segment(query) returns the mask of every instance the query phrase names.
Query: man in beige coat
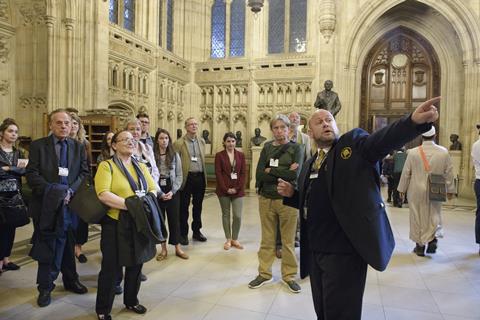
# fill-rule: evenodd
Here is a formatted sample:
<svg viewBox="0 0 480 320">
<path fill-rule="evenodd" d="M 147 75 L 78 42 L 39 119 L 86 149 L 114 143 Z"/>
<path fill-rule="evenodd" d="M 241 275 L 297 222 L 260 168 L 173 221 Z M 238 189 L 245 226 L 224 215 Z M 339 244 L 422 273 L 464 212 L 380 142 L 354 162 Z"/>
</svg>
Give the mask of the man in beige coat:
<svg viewBox="0 0 480 320">
<path fill-rule="evenodd" d="M 201 219 L 202 207 L 206 186 L 205 149 L 205 140 L 197 135 L 198 127 L 198 123 L 195 118 L 191 117 L 185 120 L 185 124 L 186 134 L 174 143 L 174 149 L 181 156 L 183 178 L 180 190 L 180 243 L 183 245 L 188 245 L 188 224 L 190 200 L 192 199 L 192 223 L 193 239 L 202 242 L 207 241 L 207 238 L 201 233 L 202 223 Z"/>
<path fill-rule="evenodd" d="M 426 159 L 430 168 L 430 172 L 434 174 L 440 174 L 445 177 L 448 197 L 450 199 L 454 193 L 453 172 L 453 168 L 450 156 L 446 148 L 438 145 L 434 142 L 435 134 L 435 127 L 431 127 L 433 128 L 422 135 L 423 141 L 422 145 L 408 151 L 407 158 L 402 173 L 399 184 L 397 188 L 402 198 L 407 191 L 408 194 L 410 217 L 410 239 L 416 243 L 414 251 L 418 256 L 425 256 L 425 247 L 427 246 L 426 252 L 432 254 L 436 252 L 437 246 L 437 240 L 436 235 L 437 231 L 441 225 L 441 208 L 442 202 L 429 200 L 428 179 L 428 174 L 420 151 L 423 150 Z"/>
</svg>

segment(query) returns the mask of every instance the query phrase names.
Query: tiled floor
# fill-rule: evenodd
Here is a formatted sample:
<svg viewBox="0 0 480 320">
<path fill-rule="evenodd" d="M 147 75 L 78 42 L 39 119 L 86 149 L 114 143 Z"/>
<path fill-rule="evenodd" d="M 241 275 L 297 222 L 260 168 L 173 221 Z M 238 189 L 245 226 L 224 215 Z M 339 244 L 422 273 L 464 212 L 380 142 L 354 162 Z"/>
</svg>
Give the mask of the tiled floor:
<svg viewBox="0 0 480 320">
<path fill-rule="evenodd" d="M 223 251 L 223 237 L 218 200 L 214 195 L 205 200 L 204 215 L 204 230 L 209 240 L 205 243 L 192 242 L 186 249 L 191 258 L 186 262 L 172 255 L 173 247 L 167 260 L 162 262 L 152 261 L 144 266 L 144 271 L 148 276 L 148 281 L 142 284 L 139 300 L 150 310 L 142 317 L 123 310 L 122 297 L 116 297 L 113 313 L 114 319 L 203 319 L 256 320 L 315 319 L 308 279 L 299 281 L 303 289 L 301 294 L 292 294 L 280 283 L 279 260 L 274 265 L 275 282 L 255 290 L 249 289 L 246 284 L 257 275 L 257 255 L 260 233 L 256 195 L 246 197 L 243 222 L 240 239 L 245 246 L 245 250 Z M 473 231 L 474 213 L 468 206 L 452 207 L 444 211 L 445 238 L 440 240 L 437 254 L 423 258 L 411 254 L 413 244 L 408 238 L 408 209 L 388 208 L 397 243 L 394 255 L 386 271 L 381 273 L 369 269 L 364 302 L 363 319 L 375 320 L 379 319 L 436 320 L 480 319 L 480 258 Z M 76 319 L 95 319 L 94 307 L 96 292 L 96 281 L 101 257 L 98 249 L 99 239 L 88 242 L 85 248 L 89 262 L 78 266 L 81 281 L 89 287 L 89 294 L 77 295 L 64 291 L 60 280 L 52 296 L 54 301 L 48 308 L 38 308 L 35 302 L 37 294 L 35 286 L 36 263 L 26 263 L 19 272 L 7 272 L 0 277 L 0 319 Z M 28 227 L 19 232 L 19 237 L 28 233 Z"/>
</svg>

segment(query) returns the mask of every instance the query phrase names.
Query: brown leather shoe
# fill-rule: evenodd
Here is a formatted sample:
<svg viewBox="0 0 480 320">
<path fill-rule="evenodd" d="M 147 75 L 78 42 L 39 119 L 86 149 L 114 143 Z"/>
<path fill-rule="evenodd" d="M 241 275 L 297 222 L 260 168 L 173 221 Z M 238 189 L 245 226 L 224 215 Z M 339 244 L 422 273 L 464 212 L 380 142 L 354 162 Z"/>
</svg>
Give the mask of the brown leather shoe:
<svg viewBox="0 0 480 320">
<path fill-rule="evenodd" d="M 162 261 L 166 259 L 167 259 L 167 257 L 168 253 L 165 251 L 163 251 L 159 253 L 156 258 L 157 261 Z"/>
<path fill-rule="evenodd" d="M 189 256 L 184 252 L 180 252 L 176 251 L 176 253 L 175 253 L 177 257 L 178 257 L 185 260 L 189 259 Z"/>
</svg>

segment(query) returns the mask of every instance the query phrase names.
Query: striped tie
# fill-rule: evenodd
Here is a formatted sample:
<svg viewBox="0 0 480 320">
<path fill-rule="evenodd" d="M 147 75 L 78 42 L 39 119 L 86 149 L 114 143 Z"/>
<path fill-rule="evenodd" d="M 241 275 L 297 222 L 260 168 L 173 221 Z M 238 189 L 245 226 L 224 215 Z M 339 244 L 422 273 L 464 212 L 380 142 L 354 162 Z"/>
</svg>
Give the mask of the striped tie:
<svg viewBox="0 0 480 320">
<path fill-rule="evenodd" d="M 315 171 L 319 171 L 320 168 L 325 158 L 326 154 L 323 149 L 320 149 L 318 153 L 317 157 L 314 163 L 314 167 L 313 165 Z"/>
</svg>

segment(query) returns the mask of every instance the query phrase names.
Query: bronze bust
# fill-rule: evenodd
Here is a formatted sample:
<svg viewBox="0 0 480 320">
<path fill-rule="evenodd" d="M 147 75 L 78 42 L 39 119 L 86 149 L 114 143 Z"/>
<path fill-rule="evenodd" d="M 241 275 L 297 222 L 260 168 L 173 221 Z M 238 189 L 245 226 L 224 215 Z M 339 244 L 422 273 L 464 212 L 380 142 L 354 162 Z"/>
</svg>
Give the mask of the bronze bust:
<svg viewBox="0 0 480 320">
<path fill-rule="evenodd" d="M 266 137 L 261 136 L 261 132 L 260 128 L 255 128 L 254 132 L 255 132 L 254 138 L 253 136 L 250 141 L 252 146 L 260 146 L 266 139 Z"/>
<path fill-rule="evenodd" d="M 450 136 L 450 140 L 452 144 L 450 145 L 449 150 L 454 150 L 459 151 L 457 150 L 462 150 L 462 145 L 460 141 L 459 143 L 459 136 L 456 134 L 451 134 Z"/>
</svg>

